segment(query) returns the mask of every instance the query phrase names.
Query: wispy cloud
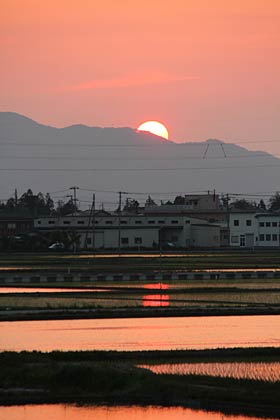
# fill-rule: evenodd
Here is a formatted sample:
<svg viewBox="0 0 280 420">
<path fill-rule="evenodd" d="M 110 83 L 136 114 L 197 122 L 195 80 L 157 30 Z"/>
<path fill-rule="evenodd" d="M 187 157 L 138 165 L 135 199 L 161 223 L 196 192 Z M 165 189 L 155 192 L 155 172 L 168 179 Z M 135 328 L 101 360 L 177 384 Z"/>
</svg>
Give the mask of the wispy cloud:
<svg viewBox="0 0 280 420">
<path fill-rule="evenodd" d="M 89 81 L 74 85 L 67 86 L 62 90 L 69 91 L 81 91 L 85 90 L 106 89 L 113 89 L 134 87 L 138 87 L 150 85 L 165 84 L 184 81 L 191 80 L 195 80 L 199 79 L 199 76 L 188 75 L 184 76 L 179 76 L 160 73 L 150 73 L 152 74 L 147 74 L 129 75 L 117 78 L 107 79 L 98 79 Z"/>
</svg>

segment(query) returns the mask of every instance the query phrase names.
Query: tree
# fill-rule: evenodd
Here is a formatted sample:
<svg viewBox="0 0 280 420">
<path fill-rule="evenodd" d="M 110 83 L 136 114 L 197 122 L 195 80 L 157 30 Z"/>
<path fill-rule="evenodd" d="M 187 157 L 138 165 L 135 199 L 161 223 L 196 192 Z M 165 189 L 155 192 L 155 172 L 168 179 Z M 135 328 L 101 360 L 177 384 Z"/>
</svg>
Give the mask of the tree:
<svg viewBox="0 0 280 420">
<path fill-rule="evenodd" d="M 245 210 L 255 210 L 257 207 L 255 202 L 251 202 L 246 200 L 246 199 L 235 200 L 231 205 L 231 207 L 235 209 L 247 211 Z"/>
<path fill-rule="evenodd" d="M 280 194 L 279 192 L 275 192 L 277 193 L 269 199 L 269 210 L 274 211 L 280 210 Z"/>
<path fill-rule="evenodd" d="M 51 197 L 49 193 L 48 192 L 45 196 L 45 205 L 46 209 L 48 212 L 48 214 L 51 214 L 54 210 L 54 202 Z"/>
<path fill-rule="evenodd" d="M 139 202 L 137 200 L 131 199 L 127 199 L 123 210 L 125 211 L 137 213 L 139 206 Z"/>
<path fill-rule="evenodd" d="M 264 200 L 261 199 L 257 207 L 259 207 L 257 208 L 263 211 L 267 210 L 266 209 L 266 205 L 264 201 Z"/>
<path fill-rule="evenodd" d="M 157 205 L 153 199 L 152 199 L 150 195 L 149 195 L 145 203 L 145 207 L 156 206 L 157 206 Z"/>
<path fill-rule="evenodd" d="M 36 196 L 31 189 L 28 189 L 18 200 L 16 195 L 8 199 L 6 203 L 2 208 L 2 209 L 10 212 L 15 211 L 22 214 L 29 214 L 33 216 L 50 215 L 54 210 L 54 204 L 49 193 L 47 193 L 44 197 L 44 193 L 39 192 Z"/>
<path fill-rule="evenodd" d="M 74 203 L 72 199 L 71 197 L 65 204 L 62 200 L 59 200 L 56 212 L 59 216 L 63 216 L 69 214 L 73 214 L 77 212 L 77 208 Z"/>
<path fill-rule="evenodd" d="M 181 196 L 176 196 L 174 200 L 174 204 L 177 205 L 184 205 L 185 203 L 185 197 Z"/>
</svg>

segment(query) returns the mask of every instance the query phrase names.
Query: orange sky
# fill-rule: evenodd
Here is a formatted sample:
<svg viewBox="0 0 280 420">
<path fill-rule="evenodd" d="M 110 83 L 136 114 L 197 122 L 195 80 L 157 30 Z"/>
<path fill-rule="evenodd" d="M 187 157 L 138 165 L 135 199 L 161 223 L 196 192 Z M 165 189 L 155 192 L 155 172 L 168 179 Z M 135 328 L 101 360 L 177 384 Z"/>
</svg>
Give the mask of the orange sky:
<svg viewBox="0 0 280 420">
<path fill-rule="evenodd" d="M 0 110 L 18 112 L 44 123 L 60 126 L 76 123 L 105 126 L 135 126 L 146 119 L 158 119 L 166 123 L 170 132 L 170 138 L 176 141 L 203 140 L 211 137 L 236 140 L 280 140 L 279 110 L 280 106 L 280 0 L 112 0 L 0 0 L 1 11 L 0 42 L 1 47 L 0 86 Z M 280 144 L 274 143 L 261 147 L 280 153 Z"/>
</svg>

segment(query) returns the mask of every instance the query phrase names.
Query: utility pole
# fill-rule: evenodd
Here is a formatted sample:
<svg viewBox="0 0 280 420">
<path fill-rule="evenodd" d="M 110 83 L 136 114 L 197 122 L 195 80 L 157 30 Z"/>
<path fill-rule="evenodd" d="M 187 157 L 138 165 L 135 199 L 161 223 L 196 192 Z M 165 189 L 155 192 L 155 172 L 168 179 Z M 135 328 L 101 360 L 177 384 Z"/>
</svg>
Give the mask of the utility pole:
<svg viewBox="0 0 280 420">
<path fill-rule="evenodd" d="M 89 216 L 88 225 L 85 237 L 84 248 L 87 248 L 87 244 L 88 234 L 90 229 L 91 221 L 92 223 L 92 227 L 93 239 L 92 244 L 93 250 L 95 247 L 95 194 L 93 194 L 93 198 Z"/>
<path fill-rule="evenodd" d="M 75 213 L 77 212 L 77 195 L 76 191 L 80 188 L 76 186 L 72 186 L 74 187 L 71 187 L 68 189 L 73 190 L 74 199 Z"/>
<path fill-rule="evenodd" d="M 15 197 L 14 195 L 15 200 L 15 204 L 17 207 L 18 203 L 18 196 L 17 189 L 15 189 Z"/>
<path fill-rule="evenodd" d="M 226 198 L 226 202 L 227 218 L 227 228 L 229 229 L 230 224 L 229 211 L 229 196 L 227 193 Z"/>
<path fill-rule="evenodd" d="M 95 250 L 95 194 L 93 194 L 93 204 L 92 202 L 93 212 L 92 223 L 93 223 L 92 227 L 93 235 L 92 239 L 92 243 L 93 253 Z"/>
<path fill-rule="evenodd" d="M 120 190 L 119 194 L 119 198 L 118 213 L 118 252 L 120 255 L 121 251 L 121 226 L 120 219 L 121 215 L 122 197 L 122 193 Z"/>
<path fill-rule="evenodd" d="M 228 240 L 228 247 L 230 244 L 230 216 L 229 207 L 229 203 L 230 197 L 229 199 L 229 194 L 226 194 L 226 203 L 227 219 L 227 234 L 229 239 Z"/>
</svg>

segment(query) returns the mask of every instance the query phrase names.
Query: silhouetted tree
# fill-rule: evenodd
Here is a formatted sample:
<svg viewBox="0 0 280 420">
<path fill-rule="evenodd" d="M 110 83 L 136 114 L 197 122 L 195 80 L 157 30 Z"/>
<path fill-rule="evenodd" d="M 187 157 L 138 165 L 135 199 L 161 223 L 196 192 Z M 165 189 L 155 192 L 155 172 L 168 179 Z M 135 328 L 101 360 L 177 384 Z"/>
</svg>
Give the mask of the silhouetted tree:
<svg viewBox="0 0 280 420">
<path fill-rule="evenodd" d="M 267 210 L 266 209 L 266 205 L 264 201 L 264 200 L 261 199 L 257 207 L 259 207 L 257 208 L 263 211 Z"/>
<path fill-rule="evenodd" d="M 123 210 L 130 212 L 132 212 L 137 213 L 139 206 L 139 202 L 137 200 L 131 199 L 127 199 Z"/>
<path fill-rule="evenodd" d="M 185 203 L 185 197 L 181 196 L 176 196 L 174 200 L 174 204 L 177 205 L 184 205 Z"/>
<path fill-rule="evenodd" d="M 146 208 L 147 207 L 152 206 L 157 206 L 157 205 L 153 199 L 152 199 L 150 195 L 149 195 L 145 203 Z"/>
<path fill-rule="evenodd" d="M 45 215 L 50 215 L 54 210 L 54 204 L 49 193 L 47 193 L 45 197 L 40 191 L 37 195 L 33 194 L 32 190 L 28 189 L 18 200 L 16 196 L 11 197 L 7 200 L 6 204 L 1 206 L 2 210 L 10 212 L 16 212 L 22 214 L 29 214 L 34 216 Z"/>
<path fill-rule="evenodd" d="M 58 205 L 56 211 L 58 215 L 63 216 L 68 214 L 72 214 L 76 213 L 78 209 L 77 208 L 74 203 L 72 199 L 69 199 L 65 204 L 61 199 L 58 203 Z"/>
<path fill-rule="evenodd" d="M 277 193 L 269 199 L 269 210 L 274 211 L 280 210 L 280 194 L 279 192 L 275 192 Z"/>
<path fill-rule="evenodd" d="M 239 199 L 241 200 L 237 200 L 232 203 L 231 204 L 231 208 L 237 209 L 240 210 L 255 210 L 257 207 L 255 202 L 251 202 L 246 200 L 247 199 Z"/>
</svg>

